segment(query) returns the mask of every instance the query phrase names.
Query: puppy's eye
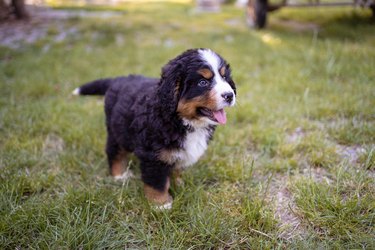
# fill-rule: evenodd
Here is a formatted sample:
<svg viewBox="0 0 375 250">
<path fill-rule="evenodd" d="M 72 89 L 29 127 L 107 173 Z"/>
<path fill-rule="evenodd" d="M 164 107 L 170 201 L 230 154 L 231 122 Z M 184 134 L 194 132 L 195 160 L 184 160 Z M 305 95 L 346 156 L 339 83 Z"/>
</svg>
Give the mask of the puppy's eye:
<svg viewBox="0 0 375 250">
<path fill-rule="evenodd" d="M 198 82 L 198 86 L 203 87 L 207 87 L 209 83 L 207 80 L 201 80 Z"/>
<path fill-rule="evenodd" d="M 227 77 L 226 76 L 222 76 L 223 79 L 226 80 L 227 80 Z"/>
</svg>

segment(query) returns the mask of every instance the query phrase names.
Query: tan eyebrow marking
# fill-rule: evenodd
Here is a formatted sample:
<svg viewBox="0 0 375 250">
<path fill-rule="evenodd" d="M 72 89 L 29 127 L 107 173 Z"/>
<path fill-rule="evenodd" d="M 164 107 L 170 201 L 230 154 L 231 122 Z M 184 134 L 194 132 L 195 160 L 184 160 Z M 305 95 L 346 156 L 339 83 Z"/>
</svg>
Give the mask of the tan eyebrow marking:
<svg viewBox="0 0 375 250">
<path fill-rule="evenodd" d="M 199 69 L 197 72 L 203 76 L 203 77 L 207 79 L 211 79 L 213 76 L 213 72 L 210 70 L 206 68 L 202 68 L 204 69 Z"/>
<path fill-rule="evenodd" d="M 220 72 L 221 76 L 225 76 L 226 71 L 226 67 L 224 65 L 220 70 Z"/>
</svg>

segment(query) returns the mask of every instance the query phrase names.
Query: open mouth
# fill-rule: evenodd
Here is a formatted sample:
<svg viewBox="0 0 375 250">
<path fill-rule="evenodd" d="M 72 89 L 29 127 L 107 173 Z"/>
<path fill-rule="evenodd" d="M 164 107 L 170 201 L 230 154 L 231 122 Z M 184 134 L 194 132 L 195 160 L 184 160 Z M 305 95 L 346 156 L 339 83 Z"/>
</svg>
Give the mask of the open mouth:
<svg viewBox="0 0 375 250">
<path fill-rule="evenodd" d="M 216 122 L 220 124 L 225 124 L 227 120 L 226 118 L 226 114 L 224 110 L 225 109 L 221 109 L 217 110 L 216 111 L 205 108 L 198 108 L 198 113 L 210 119 L 215 122 Z"/>
</svg>

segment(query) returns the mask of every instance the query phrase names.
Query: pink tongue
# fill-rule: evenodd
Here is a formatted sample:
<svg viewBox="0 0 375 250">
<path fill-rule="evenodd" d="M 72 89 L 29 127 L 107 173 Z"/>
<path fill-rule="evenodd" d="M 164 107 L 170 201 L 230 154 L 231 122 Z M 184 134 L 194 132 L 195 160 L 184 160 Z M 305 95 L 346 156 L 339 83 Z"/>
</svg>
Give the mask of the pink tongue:
<svg viewBox="0 0 375 250">
<path fill-rule="evenodd" d="M 224 110 L 225 109 L 221 109 L 217 111 L 215 111 L 214 110 L 213 115 L 220 125 L 221 124 L 225 124 L 227 119 L 226 118 L 226 114 Z"/>
</svg>

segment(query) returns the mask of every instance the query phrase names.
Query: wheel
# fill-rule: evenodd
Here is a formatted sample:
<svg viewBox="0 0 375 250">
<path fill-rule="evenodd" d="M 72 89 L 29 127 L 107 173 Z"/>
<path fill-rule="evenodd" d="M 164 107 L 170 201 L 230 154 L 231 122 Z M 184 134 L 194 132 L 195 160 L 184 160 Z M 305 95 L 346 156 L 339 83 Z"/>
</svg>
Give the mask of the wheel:
<svg viewBox="0 0 375 250">
<path fill-rule="evenodd" d="M 254 27 L 260 29 L 264 28 L 266 24 L 267 18 L 268 1 L 266 0 L 249 0 L 247 8 L 247 11 L 246 16 L 248 25 L 253 28 Z"/>
<path fill-rule="evenodd" d="M 371 4 L 370 7 L 370 8 L 372 12 L 372 18 L 375 19 L 375 4 Z"/>
</svg>

